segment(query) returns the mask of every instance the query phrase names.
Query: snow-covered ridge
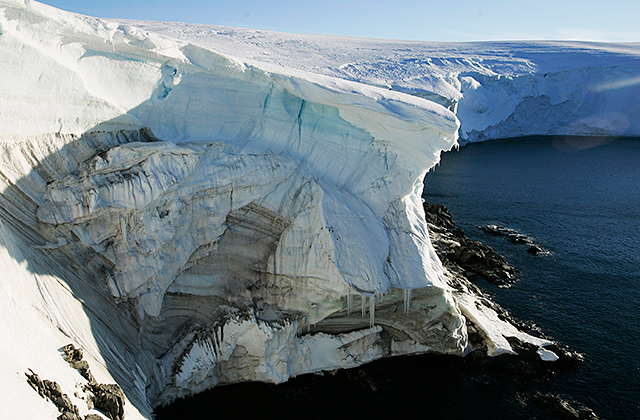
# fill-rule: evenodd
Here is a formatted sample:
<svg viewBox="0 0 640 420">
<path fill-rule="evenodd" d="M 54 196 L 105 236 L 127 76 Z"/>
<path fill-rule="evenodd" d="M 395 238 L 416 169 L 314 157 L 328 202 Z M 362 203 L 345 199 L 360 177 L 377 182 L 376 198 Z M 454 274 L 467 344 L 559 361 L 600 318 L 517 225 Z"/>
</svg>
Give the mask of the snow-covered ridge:
<svg viewBox="0 0 640 420">
<path fill-rule="evenodd" d="M 354 366 L 385 356 L 423 352 L 462 354 L 470 350 L 466 327 L 468 319 L 485 335 L 491 355 L 511 351 L 506 335 L 544 345 L 506 323 L 470 293 L 454 294 L 431 244 L 421 203 L 422 178 L 438 161 L 441 151 L 456 146 L 461 116 L 465 137 L 478 139 L 519 127 L 531 134 L 542 127 L 534 117 L 543 111 L 577 118 L 604 106 L 617 116 L 626 105 L 626 126 L 617 118 L 594 119 L 603 132 L 636 133 L 638 125 L 635 75 L 638 60 L 633 46 L 588 46 L 592 67 L 576 68 L 565 58 L 545 77 L 532 58 L 509 58 L 503 49 L 494 65 L 487 62 L 489 45 L 456 47 L 469 50 L 466 57 L 450 59 L 452 46 L 380 42 L 378 55 L 389 55 L 388 65 L 370 57 L 377 41 L 295 36 L 225 29 L 220 33 L 198 26 L 105 21 L 65 12 L 31 1 L 0 0 L 0 55 L 0 119 L 0 334 L 10 340 L 0 355 L 0 392 L 21 405 L 1 407 L 6 418 L 39 418 L 50 409 L 27 385 L 22 373 L 30 367 L 44 378 L 57 379 L 70 395 L 79 380 L 55 351 L 71 340 L 82 348 L 100 382 L 117 381 L 126 390 L 129 417 L 149 417 L 152 406 L 219 384 L 250 380 L 278 382 L 303 373 Z M 539 57 L 566 52 L 568 45 L 515 46 Z M 311 42 L 318 47 L 315 56 L 298 48 Z M 601 88 L 585 89 L 581 83 L 593 77 Z M 606 65 L 596 57 L 597 52 L 620 61 Z M 582 123 L 583 130 L 598 128 L 592 123 Z M 327 57 L 324 67 L 316 65 L 322 55 Z M 337 56 L 326 52 L 334 44 Z"/>
</svg>

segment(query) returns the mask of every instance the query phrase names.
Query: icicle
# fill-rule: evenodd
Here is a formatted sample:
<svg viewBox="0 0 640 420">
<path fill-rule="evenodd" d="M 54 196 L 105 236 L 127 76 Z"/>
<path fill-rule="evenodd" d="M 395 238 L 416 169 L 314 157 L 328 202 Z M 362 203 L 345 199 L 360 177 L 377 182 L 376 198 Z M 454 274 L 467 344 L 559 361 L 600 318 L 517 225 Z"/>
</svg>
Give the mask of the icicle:
<svg viewBox="0 0 640 420">
<path fill-rule="evenodd" d="M 361 304 L 362 318 L 365 318 L 366 314 L 366 299 L 365 295 L 361 295 Z"/>
<path fill-rule="evenodd" d="M 352 300 L 351 290 L 349 287 L 347 297 L 347 314 L 348 318 L 350 316 Z"/>
<path fill-rule="evenodd" d="M 375 301 L 376 303 L 375 295 L 372 295 L 369 299 L 370 322 L 370 328 L 374 326 L 375 318 Z"/>
<path fill-rule="evenodd" d="M 406 315 L 407 311 L 407 290 L 405 289 L 403 289 L 403 311 Z"/>
<path fill-rule="evenodd" d="M 409 289 L 403 289 L 404 307 L 404 313 L 407 314 L 408 314 L 410 305 L 411 303 L 411 290 Z"/>
<path fill-rule="evenodd" d="M 218 357 L 218 359 L 221 354 L 222 342 L 222 327 L 218 327 L 220 328 L 214 328 L 213 330 L 212 339 L 214 350 L 214 354 Z"/>
<path fill-rule="evenodd" d="M 127 228 L 126 224 L 127 224 L 123 217 L 120 220 L 120 230 L 122 237 L 124 243 L 127 244 Z"/>
</svg>

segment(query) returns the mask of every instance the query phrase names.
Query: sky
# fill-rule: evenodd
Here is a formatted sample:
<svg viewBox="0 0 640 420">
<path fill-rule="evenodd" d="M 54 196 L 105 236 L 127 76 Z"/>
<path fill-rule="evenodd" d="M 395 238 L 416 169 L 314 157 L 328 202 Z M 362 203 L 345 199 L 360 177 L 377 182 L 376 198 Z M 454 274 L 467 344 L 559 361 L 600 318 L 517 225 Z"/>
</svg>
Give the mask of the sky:
<svg viewBox="0 0 640 420">
<path fill-rule="evenodd" d="M 44 3 L 66 10 L 97 17 L 184 22 L 231 26 L 287 32 L 393 39 L 431 41 L 549 40 L 573 40 L 615 42 L 640 42 L 640 0 L 530 0 L 488 0 L 484 1 L 460 0 L 366 0 L 191 0 L 184 2 L 170 0 L 45 0 Z"/>
</svg>

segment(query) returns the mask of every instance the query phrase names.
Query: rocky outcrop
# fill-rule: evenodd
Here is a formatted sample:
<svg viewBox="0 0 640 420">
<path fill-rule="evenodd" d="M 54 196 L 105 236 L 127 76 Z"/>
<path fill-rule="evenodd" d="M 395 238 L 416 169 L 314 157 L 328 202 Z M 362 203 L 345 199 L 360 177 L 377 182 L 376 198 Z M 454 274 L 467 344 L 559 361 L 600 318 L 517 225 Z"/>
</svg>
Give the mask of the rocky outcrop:
<svg viewBox="0 0 640 420">
<path fill-rule="evenodd" d="M 120 386 L 116 384 L 105 384 L 97 383 L 89 368 L 88 362 L 83 359 L 83 351 L 72 344 L 68 344 L 62 348 L 65 355 L 65 359 L 71 367 L 78 370 L 79 372 L 89 383 L 83 388 L 92 394 L 88 401 L 94 408 L 102 412 L 112 420 L 122 420 L 124 417 L 124 412 L 125 396 Z"/>
<path fill-rule="evenodd" d="M 493 236 L 499 236 L 507 238 L 512 244 L 522 245 L 527 247 L 527 252 L 533 255 L 546 255 L 550 254 L 549 251 L 544 250 L 539 244 L 537 244 L 533 238 L 527 235 L 521 233 L 513 229 L 490 224 L 490 225 L 479 226 L 480 229 L 486 233 Z"/>
<path fill-rule="evenodd" d="M 81 420 L 80 412 L 77 406 L 72 403 L 67 394 L 63 393 L 59 384 L 54 381 L 46 380 L 48 379 L 43 380 L 35 373 L 29 369 L 30 373 L 26 373 L 28 384 L 41 396 L 54 404 L 61 414 L 57 419 L 60 420 Z"/>
<path fill-rule="evenodd" d="M 75 348 L 74 344 L 69 344 L 63 347 L 63 351 L 65 355 L 64 359 L 67 361 L 72 368 L 78 370 L 81 375 L 91 384 L 96 382 L 89 368 L 88 362 L 83 359 L 83 352 L 81 348 Z"/>
<path fill-rule="evenodd" d="M 450 273 L 449 284 L 456 290 L 471 291 L 481 299 L 482 303 L 497 313 L 500 319 L 520 329 L 541 336 L 541 331 L 533 331 L 526 325 L 513 318 L 508 312 L 495 303 L 480 289 L 469 281 L 466 274 L 471 273 L 481 276 L 493 283 L 504 285 L 506 281 L 514 281 L 516 269 L 507 263 L 503 257 L 487 245 L 468 239 L 465 234 L 455 223 L 446 206 L 424 202 L 425 218 L 429 224 L 431 240 L 434 247 Z M 577 368 L 584 359 L 584 355 L 556 343 L 550 343 L 543 346 L 537 346 L 514 337 L 506 337 L 514 353 L 488 357 L 486 346 L 487 341 L 482 331 L 469 321 L 467 327 L 470 342 L 475 349 L 460 362 L 466 370 L 494 376 L 519 377 L 525 380 L 535 380 L 548 379 L 561 372 Z M 576 401 L 551 394 L 537 393 L 527 398 L 532 413 L 539 411 L 545 417 L 560 420 L 597 420 L 598 416 L 591 409 Z M 508 238 L 512 243 L 529 245 L 528 252 L 533 254 L 547 253 L 529 237 L 511 229 L 491 225 L 480 228 L 489 234 Z"/>
<path fill-rule="evenodd" d="M 105 414 L 110 420 L 122 420 L 124 417 L 124 409 L 125 397 L 123 392 L 119 385 L 115 384 L 89 384 L 88 388 L 94 395 L 92 399 L 95 408 Z"/>
<path fill-rule="evenodd" d="M 556 420 L 598 420 L 599 418 L 594 412 L 593 410 L 578 402 L 568 399 L 563 398 L 557 395 L 538 393 L 531 398 L 530 401 L 539 408 L 540 408 L 544 415 Z"/>
<path fill-rule="evenodd" d="M 436 252 L 447 268 L 455 272 L 462 273 L 469 272 L 478 275 L 495 284 L 505 286 L 515 282 L 517 270 L 506 261 L 504 257 L 487 245 L 477 241 L 469 239 L 461 229 L 457 227 L 445 205 L 423 202 L 426 220 L 429 224 L 430 231 Z"/>
<path fill-rule="evenodd" d="M 120 386 L 116 384 L 102 384 L 97 382 L 90 370 L 88 362 L 83 359 L 83 349 L 75 347 L 72 343 L 62 347 L 64 358 L 72 368 L 78 370 L 82 377 L 89 381 L 82 389 L 88 393 L 87 403 L 88 409 L 94 408 L 102 412 L 111 420 L 124 420 L 125 395 Z M 26 375 L 27 381 L 42 397 L 51 400 L 61 413 L 57 420 L 83 420 L 77 405 L 72 404 L 68 396 L 63 393 L 59 384 L 48 380 L 41 380 L 37 374 L 30 370 Z M 84 420 L 102 420 L 101 416 L 92 413 L 85 415 Z"/>
<path fill-rule="evenodd" d="M 516 354 L 506 354 L 495 357 L 488 357 L 481 351 L 474 351 L 465 358 L 465 365 L 472 370 L 494 375 L 503 375 L 520 377 L 526 380 L 532 380 L 549 379 L 558 373 L 574 369 L 582 363 L 584 355 L 555 344 L 544 346 L 544 350 L 552 353 L 554 357 L 544 358 L 541 353 L 540 348 L 513 338 L 508 338 L 510 343 Z"/>
</svg>

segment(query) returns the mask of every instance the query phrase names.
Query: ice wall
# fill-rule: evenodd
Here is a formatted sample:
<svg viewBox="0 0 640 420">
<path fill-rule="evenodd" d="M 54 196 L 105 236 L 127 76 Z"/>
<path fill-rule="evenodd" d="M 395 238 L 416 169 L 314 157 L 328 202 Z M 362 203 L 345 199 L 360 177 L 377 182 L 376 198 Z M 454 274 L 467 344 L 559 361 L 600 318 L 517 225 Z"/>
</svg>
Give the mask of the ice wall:
<svg viewBox="0 0 640 420">
<path fill-rule="evenodd" d="M 403 92 L 429 99 L 455 110 L 461 122 L 460 137 L 462 142 L 532 135 L 607 135 L 640 136 L 640 48 L 637 43 L 618 44 L 552 41 L 542 42 L 514 42 L 443 43 L 364 39 L 280 33 L 258 30 L 190 24 L 174 24 L 159 22 L 132 22 L 133 25 L 236 56 L 265 68 L 283 68 L 330 76 Z"/>
<path fill-rule="evenodd" d="M 12 341 L 1 350 L 2 392 L 27 408 L 3 407 L 8 417 L 37 418 L 48 409 L 28 385 L 21 374 L 31 366 L 43 377 L 57 378 L 70 395 L 81 377 L 67 368 L 55 351 L 71 340 L 84 349 L 100 381 L 117 381 L 126 390 L 128 417 L 149 417 L 152 406 L 220 384 L 251 380 L 280 382 L 298 374 L 353 366 L 386 356 L 424 352 L 463 354 L 469 350 L 466 321 L 483 331 L 492 355 L 512 351 L 505 337 L 525 337 L 467 290 L 453 292 L 430 242 L 420 199 L 424 174 L 439 161 L 440 152 L 456 145 L 459 128 L 467 141 L 514 135 L 571 133 L 638 134 L 637 53 L 635 47 L 573 44 L 483 44 L 454 46 L 301 36 L 294 42 L 278 42 L 292 35 L 226 30 L 178 24 L 122 23 L 71 14 L 34 2 L 0 0 L 0 69 L 7 77 L 0 78 L 0 241 L 2 334 Z M 183 39 L 160 36 L 155 30 Z M 17 355 L 20 344 L 29 348 Z"/>
<path fill-rule="evenodd" d="M 38 3 L 5 1 L 0 2 L 0 51 L 4 73 L 16 76 L 0 80 L 2 226 L 6 231 L 2 264 L 18 275 L 2 278 L 4 295 L 42 313 L 36 328 L 61 330 L 35 350 L 55 354 L 66 338 L 85 348 L 127 392 L 131 416 L 149 416 L 150 406 L 218 384 L 249 380 L 280 382 L 302 373 L 353 366 L 388 355 L 432 351 L 462 355 L 468 345 L 464 319 L 446 284 L 443 269 L 430 243 L 421 203 L 422 177 L 439 160 L 439 153 L 456 145 L 458 120 L 450 110 L 426 99 L 320 75 L 269 72 L 202 48 L 114 23 L 63 12 Z M 72 312 L 44 293 L 23 294 L 23 282 L 39 292 L 44 275 L 56 290 L 75 300 Z M 415 310 L 398 317 L 395 304 L 403 290 L 426 289 L 412 302 Z M 6 384 L 27 401 L 32 392 L 19 375 Z M 369 313 L 349 314 L 347 298 L 367 306 Z M 376 298 L 384 294 L 395 297 L 376 310 Z M 7 312 L 8 335 L 18 321 Z M 385 323 L 398 335 L 393 339 L 378 324 Z M 60 373 L 41 366 L 42 377 Z M 339 318 L 337 325 L 321 326 L 328 318 Z"/>
<path fill-rule="evenodd" d="M 2 50 L 16 57 L 7 73 L 20 74 L 20 80 L 8 80 L 3 84 L 5 112 L 1 112 L 4 138 L 21 138 L 50 132 L 79 133 L 89 131 L 149 127 L 158 138 L 180 144 L 202 142 L 183 146 L 166 144 L 120 147 L 83 163 L 74 173 L 58 173 L 60 179 L 48 183 L 37 216 L 48 224 L 74 224 L 74 232 L 118 266 L 114 289 L 118 296 L 143 297 L 140 304 L 150 315 L 158 315 L 164 292 L 196 249 L 220 238 L 227 215 L 249 205 L 260 205 L 284 218 L 284 223 L 294 229 L 301 209 L 286 202 L 290 193 L 303 190 L 315 209 L 315 225 L 305 233 L 322 239 L 322 245 L 346 284 L 371 293 L 385 292 L 390 287 L 442 286 L 441 268 L 429 246 L 425 223 L 419 218 L 420 180 L 425 171 L 436 163 L 441 150 L 455 145 L 457 120 L 451 112 L 431 102 L 375 88 L 327 78 L 303 78 L 268 73 L 228 59 L 210 51 L 146 34 L 112 23 L 66 14 L 36 3 L 26 7 L 9 3 L 4 9 Z M 188 237 L 194 229 L 185 222 L 181 205 L 199 206 L 194 223 L 204 223 L 196 237 Z M 120 239 L 108 249 L 101 244 L 117 235 Z M 293 271 L 286 257 L 277 263 Z M 163 217 L 157 216 L 159 206 L 168 206 Z M 171 252 L 157 254 L 171 243 Z M 126 220 L 119 224 L 108 223 L 115 218 Z M 205 190 L 209 195 L 192 203 Z M 84 103 L 93 108 L 82 111 Z"/>
</svg>

